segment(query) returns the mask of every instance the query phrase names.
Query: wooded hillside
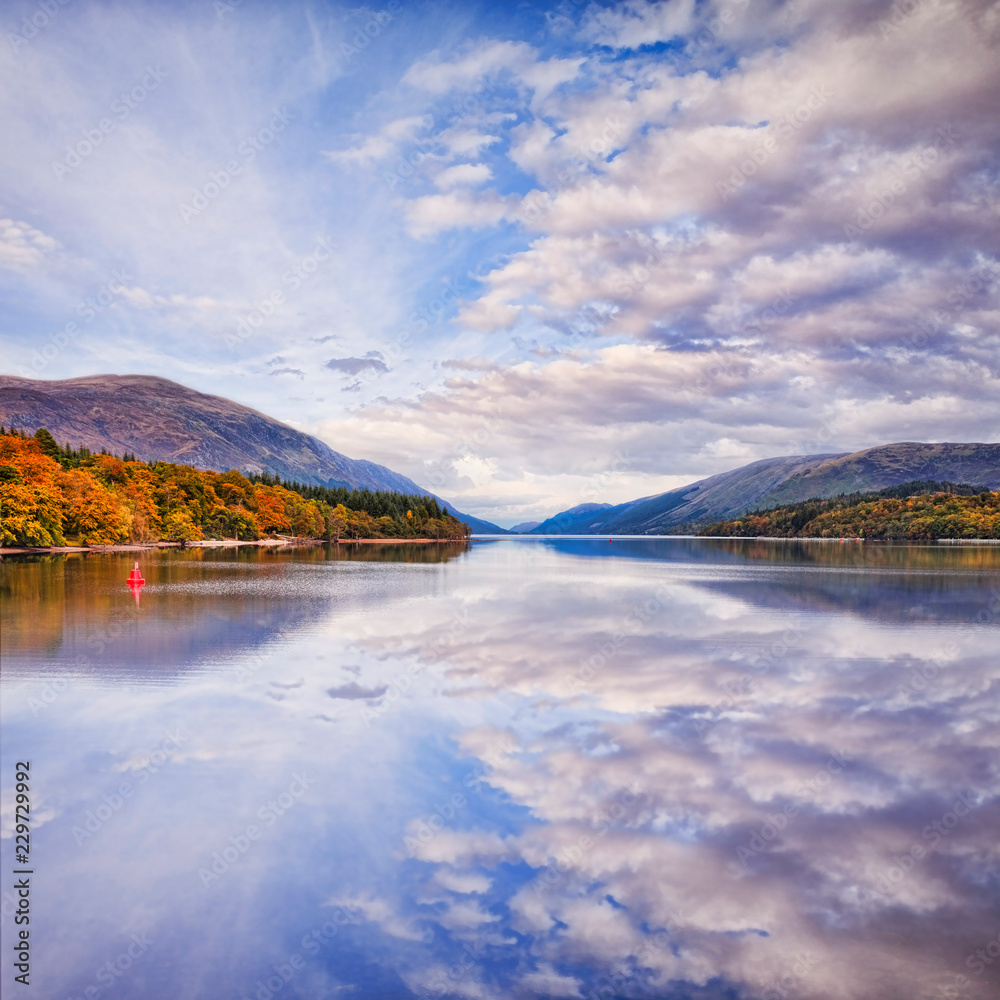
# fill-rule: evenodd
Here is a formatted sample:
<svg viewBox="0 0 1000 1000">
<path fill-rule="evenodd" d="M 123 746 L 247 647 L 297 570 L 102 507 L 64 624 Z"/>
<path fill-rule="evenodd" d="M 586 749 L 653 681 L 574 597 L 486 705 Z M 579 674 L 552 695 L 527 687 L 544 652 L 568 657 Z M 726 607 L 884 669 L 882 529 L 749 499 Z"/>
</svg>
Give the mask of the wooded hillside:
<svg viewBox="0 0 1000 1000">
<path fill-rule="evenodd" d="M 364 538 L 466 538 L 470 529 L 440 507 L 434 498 L 373 491 L 333 491 L 281 482 L 273 477 L 254 477 L 255 482 L 235 470 L 219 473 L 167 462 L 139 462 L 131 455 L 117 456 L 60 446 L 43 427 L 32 438 L 0 427 L 0 545 L 37 547 L 215 539 L 255 540 L 278 534 L 317 539 Z"/>
<path fill-rule="evenodd" d="M 984 490 L 964 484 L 917 481 L 875 492 L 847 494 L 829 499 L 815 499 L 745 515 L 738 519 L 712 524 L 697 533 L 706 536 L 793 537 L 860 537 L 876 539 L 1000 538 L 1000 492 Z"/>
</svg>

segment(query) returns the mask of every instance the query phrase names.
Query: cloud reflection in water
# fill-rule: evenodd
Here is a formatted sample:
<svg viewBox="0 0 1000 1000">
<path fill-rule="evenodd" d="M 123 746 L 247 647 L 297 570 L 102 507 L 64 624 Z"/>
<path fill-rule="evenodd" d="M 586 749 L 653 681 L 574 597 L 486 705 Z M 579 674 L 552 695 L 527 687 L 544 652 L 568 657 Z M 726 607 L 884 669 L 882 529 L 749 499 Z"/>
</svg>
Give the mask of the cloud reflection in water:
<svg viewBox="0 0 1000 1000">
<path fill-rule="evenodd" d="M 312 556 L 279 564 L 285 594 L 311 593 L 315 611 L 269 635 L 261 662 L 251 670 L 238 620 L 227 634 L 233 650 L 185 675 L 185 651 L 167 693 L 139 682 L 79 680 L 40 714 L 25 707 L 41 676 L 20 647 L 5 716 L 8 746 L 19 740 L 49 756 L 51 820 L 39 830 L 64 916 L 43 926 L 43 947 L 62 949 L 48 981 L 64 993 L 100 985 L 91 969 L 143 927 L 157 944 L 115 988 L 118 996 L 251 996 L 284 968 L 294 973 L 275 996 L 476 996 L 909 998 L 960 988 L 971 998 L 994 996 L 1000 964 L 976 971 L 974 954 L 1000 934 L 996 728 L 1000 552 L 673 540 L 628 543 L 504 541 L 442 563 L 348 566 Z M 77 845 L 71 830 L 173 725 L 188 738 L 97 833 Z M 219 585 L 230 597 L 248 586 L 253 571 L 236 568 Z M 315 783 L 297 797 L 287 790 L 302 771 Z M 220 856 L 218 880 L 198 880 Z"/>
</svg>

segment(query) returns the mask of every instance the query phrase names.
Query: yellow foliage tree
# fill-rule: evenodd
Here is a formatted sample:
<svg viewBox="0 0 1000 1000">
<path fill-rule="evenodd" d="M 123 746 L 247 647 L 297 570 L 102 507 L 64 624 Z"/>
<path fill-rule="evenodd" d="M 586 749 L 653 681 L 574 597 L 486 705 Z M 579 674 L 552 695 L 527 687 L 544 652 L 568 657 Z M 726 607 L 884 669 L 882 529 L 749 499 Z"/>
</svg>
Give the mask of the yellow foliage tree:
<svg viewBox="0 0 1000 1000">
<path fill-rule="evenodd" d="M 128 508 L 118 497 L 85 471 L 81 469 L 60 470 L 56 478 L 62 492 L 63 526 L 64 534 L 82 544 L 106 545 L 127 541 L 131 530 L 132 516 Z"/>
</svg>

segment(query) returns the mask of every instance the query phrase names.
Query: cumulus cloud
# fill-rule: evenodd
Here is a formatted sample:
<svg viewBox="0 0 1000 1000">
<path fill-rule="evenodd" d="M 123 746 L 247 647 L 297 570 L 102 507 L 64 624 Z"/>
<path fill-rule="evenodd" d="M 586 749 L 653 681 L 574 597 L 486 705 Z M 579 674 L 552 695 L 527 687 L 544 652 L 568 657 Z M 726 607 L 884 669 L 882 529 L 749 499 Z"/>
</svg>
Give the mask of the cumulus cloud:
<svg viewBox="0 0 1000 1000">
<path fill-rule="evenodd" d="M 768 547 L 726 541 L 732 572 L 706 578 L 693 547 L 678 550 L 665 579 L 660 560 L 607 560 L 597 588 L 584 577 L 569 582 L 561 565 L 528 546 L 503 556 L 523 561 L 524 586 L 512 595 L 486 562 L 464 582 L 476 634 L 454 637 L 439 663 L 447 691 L 521 697 L 536 707 L 526 725 L 519 714 L 511 731 L 468 725 L 457 736 L 463 754 L 483 760 L 483 784 L 527 813 L 522 829 L 504 836 L 482 826 L 445 827 L 415 850 L 429 887 L 421 890 L 422 920 L 461 930 L 472 947 L 484 949 L 492 929 L 480 905 L 458 904 L 440 892 L 467 892 L 466 872 L 491 877 L 492 913 L 503 913 L 530 965 L 520 977 L 527 993 L 572 996 L 580 984 L 639 982 L 664 993 L 675 979 L 702 985 L 716 978 L 766 994 L 768 984 L 794 982 L 797 993 L 822 998 L 870 996 L 870 971 L 884 960 L 886 920 L 906 919 L 905 960 L 894 969 L 894 982 L 912 993 L 950 968 L 941 934 L 960 946 L 991 909 L 965 859 L 992 868 L 998 859 L 990 834 L 1000 788 L 988 768 L 972 779 L 964 762 L 990 754 L 982 697 L 991 667 L 988 629 L 968 634 L 957 654 L 943 655 L 936 623 L 912 616 L 912 606 L 933 605 L 937 581 L 915 582 L 902 603 L 889 593 L 876 609 L 858 593 L 849 568 L 857 557 L 838 548 L 815 556 L 836 574 L 788 565 L 776 574 Z M 370 654 L 400 656 L 424 648 L 436 629 L 410 618 L 362 640 Z M 975 589 L 956 583 L 950 620 L 964 621 L 981 600 Z M 929 718 L 956 738 L 931 745 L 920 738 Z M 916 844 L 928 848 L 905 874 L 892 866 Z M 949 815 L 947 837 L 925 833 L 957 804 L 960 821 Z M 932 912 L 963 914 L 944 932 Z M 530 874 L 512 886 L 502 878 L 512 865 Z"/>
<path fill-rule="evenodd" d="M 468 129 L 496 139 L 489 170 L 499 179 L 502 160 L 533 178 L 535 188 L 517 196 L 490 189 L 407 194 L 402 203 L 409 231 L 421 241 L 515 224 L 525 243 L 479 271 L 480 288 L 460 302 L 456 326 L 497 346 L 476 352 L 500 368 L 444 381 L 416 398 L 381 401 L 326 427 L 328 433 L 352 433 L 420 479 L 420 460 L 384 446 L 386 432 L 399 419 L 428 426 L 422 446 L 445 447 L 432 426 L 445 417 L 468 438 L 508 400 L 519 400 L 472 451 L 497 469 L 492 497 L 538 477 L 571 472 L 587 439 L 611 461 L 604 430 L 644 473 L 721 472 L 727 462 L 801 451 L 860 448 L 899 439 L 995 438 L 1000 426 L 997 398 L 1000 297 L 995 186 L 981 166 L 996 159 L 1000 136 L 989 96 L 1000 84 L 991 40 L 997 35 L 996 17 L 977 4 L 942 0 L 905 12 L 862 4 L 768 8 L 750 16 L 746 5 L 636 2 L 588 10 L 578 26 L 581 38 L 623 52 L 612 64 L 588 58 L 545 97 L 545 116 L 528 114 L 506 129 L 480 124 L 509 106 L 490 80 L 503 73 L 527 74 L 546 60 L 524 43 L 482 42 L 459 57 L 424 59 L 410 69 L 405 80 L 435 94 L 475 87 Z M 486 516 L 517 515 L 513 508 L 492 507 L 458 477 L 447 481 Z M 673 40 L 677 51 L 657 58 L 643 48 Z"/>
<path fill-rule="evenodd" d="M 0 220 L 0 266 L 15 271 L 23 271 L 38 266 L 43 262 L 45 255 L 55 250 L 58 246 L 58 242 L 27 223 L 7 218 Z"/>
<path fill-rule="evenodd" d="M 462 185 L 476 186 L 492 178 L 492 173 L 488 165 L 466 163 L 453 166 L 442 171 L 434 179 L 435 185 L 443 190 Z"/>
<path fill-rule="evenodd" d="M 427 116 L 418 115 L 397 119 L 386 124 L 375 134 L 367 137 L 355 136 L 359 144 L 342 150 L 324 151 L 323 155 L 331 163 L 348 166 L 364 167 L 385 159 L 395 154 L 400 146 L 428 127 L 430 120 Z"/>
<path fill-rule="evenodd" d="M 583 57 L 541 59 L 536 49 L 526 42 L 488 41 L 471 47 L 468 52 L 454 59 L 441 59 L 439 54 L 417 61 L 403 77 L 403 82 L 434 94 L 441 94 L 455 90 L 469 90 L 485 77 L 507 75 L 531 90 L 537 102 L 544 99 L 561 83 L 574 79 L 584 61 Z"/>
<path fill-rule="evenodd" d="M 328 438 L 363 442 L 367 452 L 383 454 L 417 480 L 463 491 L 475 503 L 480 475 L 463 486 L 457 472 L 475 458 L 477 468 L 497 470 L 480 511 L 506 515 L 553 512 L 547 497 L 554 476 L 568 477 L 560 483 L 563 508 L 588 500 L 618 502 L 661 491 L 762 457 L 859 449 L 888 441 L 916 439 L 920 425 L 932 429 L 933 440 L 989 440 L 996 431 L 997 412 L 991 402 L 1000 390 L 1000 380 L 985 365 L 958 358 L 929 358 L 925 351 L 907 349 L 900 333 L 894 362 L 843 353 L 835 342 L 812 353 L 793 345 L 765 356 L 748 345 L 731 349 L 707 346 L 689 350 L 625 343 L 576 356 L 564 355 L 485 370 L 474 360 L 417 400 L 388 400 L 323 428 Z M 433 460 L 409 462 L 396 428 L 408 426 L 408 446 Z M 748 340 L 779 343 L 769 324 L 761 320 L 761 330 L 747 331 Z M 981 400 L 983 408 L 972 414 L 958 403 L 965 395 Z M 509 506 L 505 496 L 531 496 L 534 502 Z M 817 385 L 838 385 L 827 398 L 817 398 Z M 663 461 L 664 439 L 671 441 L 671 463 Z M 919 381 L 920 392 L 907 394 L 904 385 Z M 600 429 L 591 426 L 599 413 Z"/>
<path fill-rule="evenodd" d="M 438 195 L 430 195 L 410 201 L 406 208 L 408 227 L 411 234 L 419 239 L 428 239 L 448 230 L 458 228 L 488 228 L 500 222 L 508 213 L 513 201 L 491 194 L 476 196 L 465 189 Z"/>
<path fill-rule="evenodd" d="M 0 256 L 34 318 L 12 338 L 23 362 L 127 261 L 131 276 L 80 342 L 54 359 L 48 374 L 85 374 L 121 360 L 222 393 L 239 377 L 243 401 L 324 435 L 332 446 L 394 467 L 479 514 L 517 521 L 544 517 L 584 499 L 625 500 L 721 471 L 746 457 L 861 448 L 898 439 L 995 439 L 1000 427 L 997 386 L 1000 333 L 996 93 L 999 87 L 996 6 L 972 0 L 771 4 L 632 0 L 614 5 L 563 5 L 529 34 L 518 7 L 506 38 L 492 38 L 475 17 L 447 32 L 402 35 L 394 18 L 338 84 L 336 114 L 326 112 L 339 21 L 243 15 L 198 35 L 180 16 L 159 12 L 155 40 L 122 14 L 100 34 L 67 8 L 73 28 L 3 65 L 4 173 L 21 204 L 39 208 L 0 229 Z M 107 96 L 135 81 L 120 51 L 159 59 L 169 76 L 82 164 L 52 184 L 52 161 L 108 111 Z M 251 159 L 238 150 L 271 121 L 273 106 L 292 117 Z M 321 230 L 335 231 L 348 251 L 324 262 L 309 258 Z M 265 364 L 279 350 L 303 390 L 294 400 Z M 329 372 L 380 377 L 345 379 L 334 408 L 327 397 Z M 101 70 L 84 74 L 75 52 L 83 45 Z M 184 222 L 179 209 L 197 198 L 205 206 Z M 340 345 L 331 359 L 316 331 Z"/>
<path fill-rule="evenodd" d="M 629 0 L 612 8 L 593 8 L 587 12 L 581 31 L 582 36 L 599 44 L 617 48 L 634 48 L 680 37 L 690 33 L 694 23 L 694 0 L 675 0 L 665 3 L 648 0 Z M 747 0 L 735 0 L 735 7 L 743 8 L 747 7 Z"/>
</svg>

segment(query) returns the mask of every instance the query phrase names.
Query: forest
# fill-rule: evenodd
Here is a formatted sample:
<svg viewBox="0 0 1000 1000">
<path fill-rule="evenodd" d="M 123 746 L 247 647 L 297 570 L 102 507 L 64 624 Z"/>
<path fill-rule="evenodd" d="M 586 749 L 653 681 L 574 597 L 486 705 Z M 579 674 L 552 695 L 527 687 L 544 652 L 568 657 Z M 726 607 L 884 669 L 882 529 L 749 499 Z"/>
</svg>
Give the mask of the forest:
<svg viewBox="0 0 1000 1000">
<path fill-rule="evenodd" d="M 847 494 L 828 499 L 817 498 L 764 511 L 755 511 L 735 520 L 713 524 L 697 532 L 703 536 L 784 537 L 895 539 L 926 540 L 932 539 L 1000 539 L 1000 493 L 973 486 L 943 482 L 914 481 L 875 492 Z"/>
<path fill-rule="evenodd" d="M 62 446 L 42 427 L 32 436 L 0 426 L 0 545 L 32 547 L 199 541 L 209 539 L 257 540 L 277 535 L 330 540 L 376 538 L 464 539 L 471 530 L 428 496 L 307 486 L 266 475 L 248 477 L 234 470 L 222 473 L 161 461 L 141 462 L 129 453 L 121 456 Z"/>
</svg>

